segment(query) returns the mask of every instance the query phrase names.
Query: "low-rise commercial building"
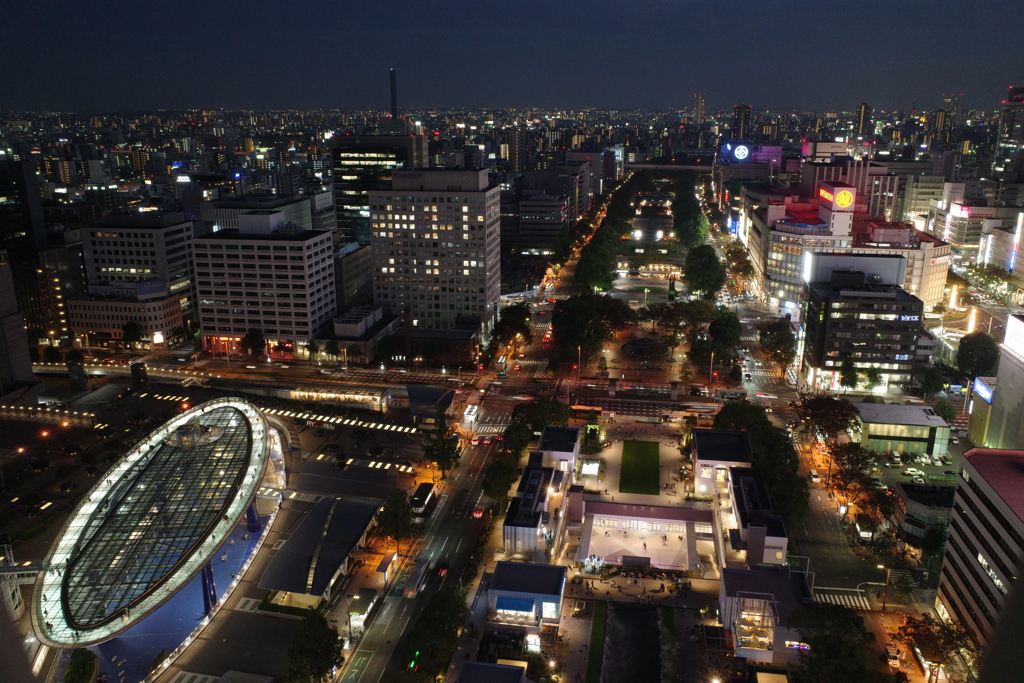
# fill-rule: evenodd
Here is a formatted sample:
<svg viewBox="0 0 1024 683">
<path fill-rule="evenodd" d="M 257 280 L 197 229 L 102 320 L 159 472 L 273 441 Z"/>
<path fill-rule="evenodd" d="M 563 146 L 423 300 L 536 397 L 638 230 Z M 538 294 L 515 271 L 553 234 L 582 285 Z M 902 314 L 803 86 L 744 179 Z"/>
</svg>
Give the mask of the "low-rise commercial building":
<svg viewBox="0 0 1024 683">
<path fill-rule="evenodd" d="M 563 566 L 499 561 L 496 565 L 487 593 L 488 607 L 488 620 L 495 623 L 517 626 L 527 629 L 528 633 L 539 635 L 542 630 L 557 631 L 559 623 L 567 569 Z"/>
<path fill-rule="evenodd" d="M 915 546 L 920 546 L 929 530 L 936 528 L 943 530 L 947 527 L 954 500 L 955 487 L 929 484 L 919 484 L 904 482 L 897 482 L 894 487 L 896 499 L 896 504 L 894 516 L 900 539 Z"/>
<path fill-rule="evenodd" d="M 747 569 L 723 569 L 720 587 L 720 603 L 721 621 L 727 631 L 731 632 L 735 655 L 760 664 L 783 667 L 797 660 L 800 654 L 807 646 L 802 644 L 798 631 L 785 627 L 789 617 L 795 610 L 811 606 L 814 602 L 805 572 L 799 567 L 763 565 Z"/>
<path fill-rule="evenodd" d="M 707 429 L 694 429 L 692 434 L 694 466 L 694 488 L 697 496 L 714 496 L 720 486 L 724 491 L 727 487 L 729 468 L 736 466 L 747 466 L 751 460 L 749 444 L 745 433 L 741 431 L 730 431 Z"/>
<path fill-rule="evenodd" d="M 543 455 L 545 466 L 552 467 L 562 472 L 574 472 L 579 455 L 580 441 L 580 429 L 573 427 L 546 426 L 542 433 L 539 444 L 538 449 Z"/>
<path fill-rule="evenodd" d="M 563 473 L 539 464 L 539 454 L 535 452 L 530 457 L 530 462 L 524 470 L 516 492 L 510 503 L 503 522 L 503 544 L 507 553 L 523 555 L 532 559 L 537 550 L 546 550 L 553 546 L 556 536 L 557 508 L 552 501 L 561 490 L 563 482 Z"/>
<path fill-rule="evenodd" d="M 767 486 L 759 469 L 750 467 L 729 467 L 729 485 L 731 496 L 732 521 L 736 527 L 727 529 L 732 550 L 744 552 L 746 564 L 750 566 L 762 564 L 783 564 L 787 563 L 788 541 L 786 529 L 781 517 L 774 512 Z"/>
<path fill-rule="evenodd" d="M 865 403 L 852 403 L 858 412 L 851 437 L 865 449 L 876 453 L 925 454 L 932 456 L 946 456 L 950 435 L 950 426 L 928 405 L 904 405 Z"/>
<path fill-rule="evenodd" d="M 366 534 L 376 525 L 376 516 L 384 502 L 378 499 L 349 496 L 325 497 L 312 507 L 285 543 L 272 557 L 258 584 L 261 589 L 275 591 L 271 601 L 276 604 L 304 608 L 315 608 L 324 600 L 329 600 L 340 579 L 347 574 L 352 565 L 351 553 L 366 544 Z"/>
</svg>

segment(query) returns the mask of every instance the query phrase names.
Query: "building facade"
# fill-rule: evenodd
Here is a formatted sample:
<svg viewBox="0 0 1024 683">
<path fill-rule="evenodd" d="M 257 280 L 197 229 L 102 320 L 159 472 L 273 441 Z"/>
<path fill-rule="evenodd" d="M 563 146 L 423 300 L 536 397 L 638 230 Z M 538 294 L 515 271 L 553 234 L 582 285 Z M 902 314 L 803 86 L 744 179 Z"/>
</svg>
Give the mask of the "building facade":
<svg viewBox="0 0 1024 683">
<path fill-rule="evenodd" d="M 204 347 L 207 351 L 223 353 L 243 353 L 242 339 L 251 328 L 261 330 L 268 344 L 321 339 L 337 312 L 332 240 L 329 232 L 292 231 L 285 225 L 279 212 L 253 212 L 239 216 L 239 229 L 216 232 L 194 241 L 198 307 Z"/>
<path fill-rule="evenodd" d="M 1024 555 L 1024 476 L 1024 451 L 974 448 L 963 454 L 950 520 L 946 551 L 943 561 L 937 596 L 937 608 L 940 615 L 953 617 L 974 633 L 977 644 L 983 647 L 990 639 L 1011 588 L 1021 570 L 1021 559 Z"/>
<path fill-rule="evenodd" d="M 924 309 L 923 302 L 896 285 L 876 283 L 868 280 L 864 272 L 833 271 L 831 281 L 807 283 L 804 323 L 804 349 L 800 378 L 804 385 L 819 390 L 837 390 L 839 386 L 839 370 L 844 360 L 851 359 L 859 373 L 871 367 L 880 369 L 883 379 L 882 384 L 872 390 L 885 390 L 891 384 L 903 386 L 909 384 L 916 357 L 916 345 Z"/>
<path fill-rule="evenodd" d="M 500 295 L 500 243 L 499 186 L 488 185 L 487 171 L 430 170 L 426 171 L 394 171 L 391 189 L 370 191 L 374 285 L 374 302 L 395 315 L 409 311 L 412 326 L 429 328 L 478 327 L 490 324 L 495 318 Z"/>
</svg>

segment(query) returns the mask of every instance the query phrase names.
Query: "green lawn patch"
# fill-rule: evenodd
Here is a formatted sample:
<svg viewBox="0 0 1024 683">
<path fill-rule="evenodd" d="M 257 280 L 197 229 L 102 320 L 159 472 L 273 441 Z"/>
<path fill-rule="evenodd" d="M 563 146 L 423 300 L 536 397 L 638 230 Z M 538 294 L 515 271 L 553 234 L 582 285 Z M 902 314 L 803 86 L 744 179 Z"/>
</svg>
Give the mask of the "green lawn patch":
<svg viewBox="0 0 1024 683">
<path fill-rule="evenodd" d="M 607 610 L 607 601 L 596 601 L 592 622 L 591 638 L 588 655 L 586 675 L 586 683 L 600 683 L 603 656 Z"/>
<path fill-rule="evenodd" d="M 659 443 L 649 441 L 624 441 L 623 446 L 622 461 L 619 490 L 623 493 L 658 495 L 660 482 L 659 457 Z"/>
</svg>

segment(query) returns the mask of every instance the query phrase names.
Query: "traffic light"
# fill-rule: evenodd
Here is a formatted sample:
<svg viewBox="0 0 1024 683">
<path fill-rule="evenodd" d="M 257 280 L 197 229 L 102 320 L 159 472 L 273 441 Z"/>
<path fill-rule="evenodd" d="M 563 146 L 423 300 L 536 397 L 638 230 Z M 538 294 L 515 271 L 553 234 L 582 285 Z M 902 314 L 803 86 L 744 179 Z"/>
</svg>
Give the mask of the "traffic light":
<svg viewBox="0 0 1024 683">
<path fill-rule="evenodd" d="M 573 367 L 574 371 L 576 369 L 578 369 L 578 365 L 576 364 L 574 364 Z"/>
<path fill-rule="evenodd" d="M 716 377 L 718 376 L 718 372 L 716 371 L 717 372 L 713 372 L 713 376 Z"/>
<path fill-rule="evenodd" d="M 409 664 L 408 669 L 412 671 L 418 671 L 418 667 L 416 664 L 416 657 L 417 659 L 421 651 L 416 651 L 413 658 Z"/>
</svg>

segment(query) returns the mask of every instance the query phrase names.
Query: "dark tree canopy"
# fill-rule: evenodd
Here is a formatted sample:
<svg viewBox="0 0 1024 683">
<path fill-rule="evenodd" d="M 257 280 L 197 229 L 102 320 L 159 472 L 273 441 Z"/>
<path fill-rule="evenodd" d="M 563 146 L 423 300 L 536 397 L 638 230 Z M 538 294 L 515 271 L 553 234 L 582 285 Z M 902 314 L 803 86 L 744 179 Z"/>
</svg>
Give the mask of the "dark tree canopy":
<svg viewBox="0 0 1024 683">
<path fill-rule="evenodd" d="M 726 271 L 712 245 L 703 244 L 692 249 L 687 255 L 685 262 L 685 276 L 691 292 L 702 292 L 705 297 L 710 298 L 723 287 L 727 279 Z"/>
<path fill-rule="evenodd" d="M 809 649 L 801 652 L 799 665 L 792 668 L 796 683 L 879 683 L 888 680 L 887 676 L 871 668 L 867 659 L 876 637 L 865 627 L 863 619 L 853 610 L 844 606 L 822 603 L 816 605 L 795 610 L 788 619 L 787 626 L 800 634 L 801 640 L 809 645 Z"/>
<path fill-rule="evenodd" d="M 321 683 L 329 679 L 334 668 L 343 662 L 342 643 L 336 631 L 330 627 L 326 619 L 319 611 L 310 610 L 288 647 L 288 683 Z"/>
<path fill-rule="evenodd" d="M 266 343 L 263 332 L 259 329 L 255 328 L 250 328 L 242 340 L 242 346 L 251 353 L 259 357 L 264 353 Z"/>
<path fill-rule="evenodd" d="M 979 376 L 987 376 L 995 370 L 999 357 L 999 350 L 998 346 L 992 337 L 984 332 L 976 331 L 963 337 L 960 341 L 957 357 L 957 367 L 972 379 Z"/>
<path fill-rule="evenodd" d="M 953 423 L 957 416 L 957 410 L 955 406 L 946 399 L 941 399 L 935 403 L 934 409 L 935 413 L 950 425 Z"/>
<path fill-rule="evenodd" d="M 852 425 L 858 414 L 856 409 L 848 399 L 825 395 L 804 396 L 797 410 L 803 418 L 821 433 L 830 446 L 835 445 L 840 434 L 847 431 Z"/>
<path fill-rule="evenodd" d="M 411 536 L 413 531 L 413 520 L 411 507 L 407 495 L 401 490 L 392 485 L 382 509 L 378 516 L 378 522 L 382 533 L 393 538 L 396 542 L 396 551 L 399 551 L 401 541 Z"/>
<path fill-rule="evenodd" d="M 523 423 L 533 432 L 542 432 L 545 427 L 550 425 L 559 426 L 567 426 L 570 415 L 569 406 L 555 399 L 538 399 L 518 404 L 513 410 L 512 419 Z"/>
<path fill-rule="evenodd" d="M 767 357 L 780 366 L 780 370 L 784 373 L 786 368 L 794 361 L 796 352 L 796 338 L 790 322 L 787 318 L 775 318 L 761 321 L 758 325 L 761 347 Z"/>
<path fill-rule="evenodd" d="M 804 519 L 808 509 L 808 494 L 806 482 L 799 474 L 799 459 L 786 432 L 772 425 L 763 408 L 744 401 L 728 402 L 716 416 L 713 425 L 714 429 L 746 431 L 751 451 L 753 464 L 761 470 L 777 512 L 782 516 L 787 526 L 791 526 Z"/>
<path fill-rule="evenodd" d="M 840 386 L 848 389 L 852 389 L 856 388 L 858 381 L 858 375 L 854 361 L 850 358 L 846 358 L 842 362 L 839 369 L 840 377 Z"/>
<path fill-rule="evenodd" d="M 925 373 L 921 382 L 921 387 L 924 397 L 942 391 L 945 383 L 942 371 L 938 366 L 931 366 Z"/>
<path fill-rule="evenodd" d="M 423 444 L 424 455 L 435 464 L 442 474 L 442 479 L 457 465 L 461 454 L 460 443 L 461 439 L 456 428 L 448 426 L 445 415 L 439 411 L 434 428 L 425 438 Z"/>
</svg>

